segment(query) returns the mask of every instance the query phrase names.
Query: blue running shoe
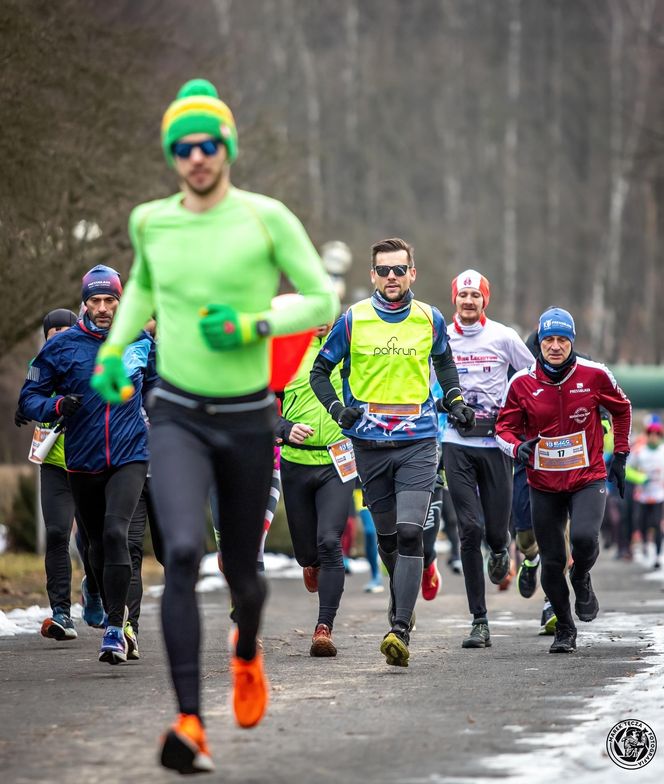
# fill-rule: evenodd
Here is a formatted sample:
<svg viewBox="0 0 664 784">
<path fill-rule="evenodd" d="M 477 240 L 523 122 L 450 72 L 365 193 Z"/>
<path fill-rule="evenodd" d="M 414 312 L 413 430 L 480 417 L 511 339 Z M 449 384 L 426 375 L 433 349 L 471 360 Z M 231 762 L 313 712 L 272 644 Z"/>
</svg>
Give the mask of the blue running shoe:
<svg viewBox="0 0 664 784">
<path fill-rule="evenodd" d="M 373 578 L 367 583 L 365 585 L 363 589 L 365 593 L 379 593 L 384 591 L 384 587 L 382 578 L 380 574 Z"/>
<path fill-rule="evenodd" d="M 99 656 L 99 661 L 108 663 L 113 665 L 127 661 L 127 643 L 124 633 L 123 628 L 114 626 L 108 626 L 103 636 Z"/>
<path fill-rule="evenodd" d="M 104 628 L 104 621 L 105 615 L 101 595 L 90 593 L 87 588 L 87 579 L 84 575 L 81 585 L 81 601 L 83 608 L 82 616 L 85 623 L 94 628 Z"/>
<path fill-rule="evenodd" d="M 64 613 L 58 612 L 54 612 L 53 617 L 45 619 L 41 627 L 41 634 L 42 636 L 60 641 L 72 640 L 77 638 L 77 633 L 72 620 L 70 616 Z"/>
</svg>

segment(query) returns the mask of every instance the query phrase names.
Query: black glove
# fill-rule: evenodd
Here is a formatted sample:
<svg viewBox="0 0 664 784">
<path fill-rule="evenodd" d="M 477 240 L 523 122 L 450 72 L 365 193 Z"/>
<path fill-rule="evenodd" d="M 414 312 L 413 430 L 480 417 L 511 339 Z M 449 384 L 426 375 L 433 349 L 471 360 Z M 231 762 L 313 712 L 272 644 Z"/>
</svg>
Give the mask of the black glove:
<svg viewBox="0 0 664 784">
<path fill-rule="evenodd" d="M 466 405 L 463 400 L 459 400 L 452 403 L 450 407 L 448 416 L 453 422 L 457 429 L 466 432 L 471 431 L 475 425 L 475 413 L 473 409 Z"/>
<path fill-rule="evenodd" d="M 539 441 L 541 437 L 539 435 L 524 441 L 517 447 L 515 458 L 517 462 L 525 466 L 531 466 L 531 460 L 535 446 Z"/>
<path fill-rule="evenodd" d="M 625 488 L 625 478 L 627 453 L 619 452 L 615 452 L 611 463 L 608 476 L 608 480 L 615 483 L 621 498 L 624 498 Z"/>
<path fill-rule="evenodd" d="M 333 419 L 344 429 L 350 429 L 363 415 L 363 409 L 356 407 L 345 407 L 337 400 L 331 407 L 329 412 Z"/>
<path fill-rule="evenodd" d="M 56 405 L 56 414 L 66 417 L 70 417 L 77 412 L 81 405 L 81 395 L 69 394 L 59 400 Z"/>
<path fill-rule="evenodd" d="M 19 408 L 17 408 L 14 415 L 14 422 L 17 427 L 21 427 L 22 425 L 26 425 L 32 421 L 24 415 L 23 415 Z"/>
</svg>

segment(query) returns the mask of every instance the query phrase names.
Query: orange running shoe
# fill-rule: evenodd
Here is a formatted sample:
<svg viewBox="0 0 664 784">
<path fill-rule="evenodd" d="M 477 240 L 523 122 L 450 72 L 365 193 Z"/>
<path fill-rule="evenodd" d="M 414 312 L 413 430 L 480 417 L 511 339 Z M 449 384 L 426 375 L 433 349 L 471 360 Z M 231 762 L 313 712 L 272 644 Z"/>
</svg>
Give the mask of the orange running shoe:
<svg viewBox="0 0 664 784">
<path fill-rule="evenodd" d="M 331 629 L 325 624 L 318 624 L 312 637 L 312 643 L 310 649 L 310 656 L 315 657 L 333 657 L 337 655 L 337 650 L 332 639 Z"/>
<path fill-rule="evenodd" d="M 516 570 L 514 560 L 511 560 L 510 565 L 509 571 L 505 576 L 498 584 L 498 591 L 504 591 L 508 590 L 513 580 L 516 575 Z"/>
<path fill-rule="evenodd" d="M 442 579 L 437 566 L 437 562 L 435 559 L 427 568 L 423 570 L 421 585 L 422 596 L 427 601 L 433 600 L 438 594 L 441 587 Z"/>
<path fill-rule="evenodd" d="M 308 566 L 303 568 L 303 580 L 306 588 L 309 592 L 314 593 L 318 592 L 318 580 L 320 569 L 320 567 Z"/>
<path fill-rule="evenodd" d="M 258 724 L 264 716 L 268 703 L 269 697 L 268 692 L 269 684 L 264 672 L 262 652 L 258 651 L 250 662 L 233 655 L 231 662 L 231 668 L 233 679 L 233 696 L 232 701 L 234 713 L 238 725 L 244 728 L 250 728 Z"/>
<path fill-rule="evenodd" d="M 211 772 L 215 769 L 207 744 L 204 728 L 198 716 L 190 714 L 179 714 L 177 720 L 162 738 L 161 763 L 164 767 L 175 770 L 182 774 L 187 774 Z"/>
</svg>

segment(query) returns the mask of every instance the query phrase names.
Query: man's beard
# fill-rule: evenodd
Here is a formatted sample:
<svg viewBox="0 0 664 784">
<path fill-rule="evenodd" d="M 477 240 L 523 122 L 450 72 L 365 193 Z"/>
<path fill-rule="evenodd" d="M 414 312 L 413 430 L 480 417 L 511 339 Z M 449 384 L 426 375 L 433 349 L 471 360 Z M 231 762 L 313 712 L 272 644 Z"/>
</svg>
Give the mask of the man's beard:
<svg viewBox="0 0 664 784">
<path fill-rule="evenodd" d="M 90 316 L 91 321 L 97 328 L 102 329 L 107 329 L 111 327 L 113 320 L 113 313 L 103 317 L 97 316 L 94 317 Z M 102 324 L 98 323 L 98 319 L 102 318 L 109 323 Z"/>
<path fill-rule="evenodd" d="M 189 189 L 199 196 L 204 197 L 213 192 L 218 186 L 224 175 L 224 169 L 222 168 L 211 184 L 203 188 L 199 188 L 193 185 L 189 179 L 185 178 L 184 179 Z"/>
<path fill-rule="evenodd" d="M 397 296 L 389 295 L 386 289 L 382 296 L 388 301 L 393 302 L 397 302 L 403 299 L 406 294 L 407 290 L 400 290 Z"/>
</svg>

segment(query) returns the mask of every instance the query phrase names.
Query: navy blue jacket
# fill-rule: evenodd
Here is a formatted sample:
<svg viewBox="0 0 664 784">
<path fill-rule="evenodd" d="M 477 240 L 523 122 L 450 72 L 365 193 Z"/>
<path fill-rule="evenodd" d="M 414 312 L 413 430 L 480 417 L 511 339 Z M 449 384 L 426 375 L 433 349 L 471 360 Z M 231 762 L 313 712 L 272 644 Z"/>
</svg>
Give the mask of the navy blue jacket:
<svg viewBox="0 0 664 784">
<path fill-rule="evenodd" d="M 81 395 L 82 405 L 76 413 L 66 419 L 65 460 L 69 471 L 94 473 L 129 463 L 148 460 L 147 428 L 142 409 L 143 395 L 157 380 L 154 361 L 155 345 L 151 336 L 143 331 L 135 342 L 129 345 L 123 354 L 123 363 L 136 391 L 127 403 L 120 405 L 107 404 L 89 385 L 94 368 L 97 353 L 108 331 L 95 331 L 81 319 L 74 327 L 56 335 L 47 341 L 31 365 L 19 397 L 19 408 L 27 416 L 39 422 L 55 422 L 58 417 L 56 406 L 61 397 L 70 394 Z"/>
</svg>

